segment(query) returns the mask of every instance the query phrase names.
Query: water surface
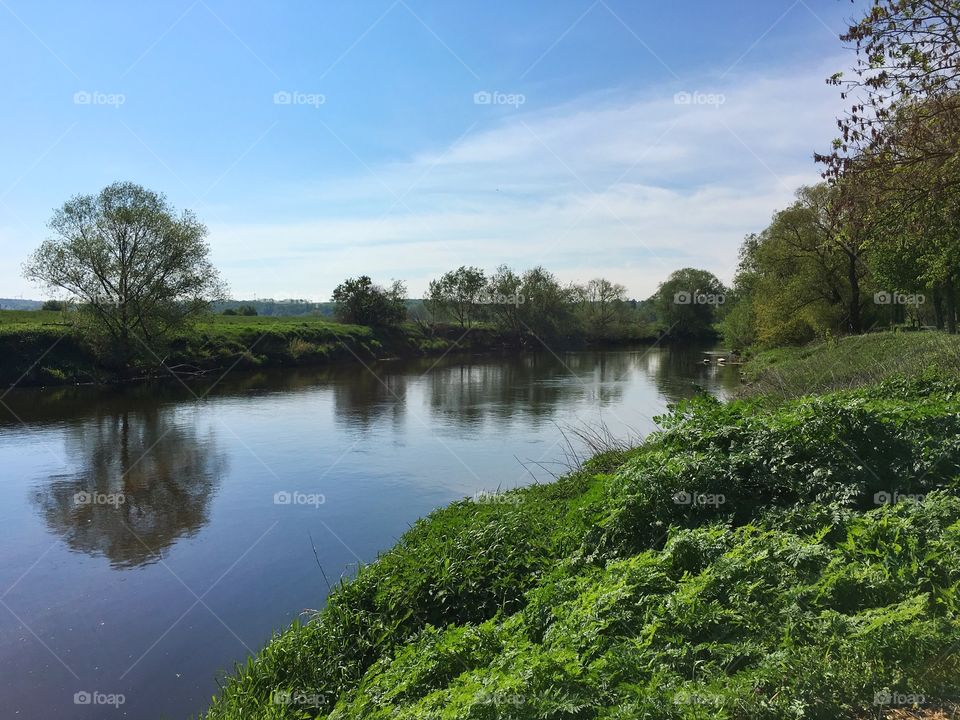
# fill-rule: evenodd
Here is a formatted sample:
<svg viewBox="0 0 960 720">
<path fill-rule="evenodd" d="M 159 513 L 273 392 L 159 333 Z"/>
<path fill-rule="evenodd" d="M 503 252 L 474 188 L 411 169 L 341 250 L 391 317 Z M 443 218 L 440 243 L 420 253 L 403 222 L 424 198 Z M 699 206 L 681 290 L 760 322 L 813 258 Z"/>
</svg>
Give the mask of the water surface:
<svg viewBox="0 0 960 720">
<path fill-rule="evenodd" d="M 737 368 L 701 364 L 702 353 L 694 349 L 641 348 L 636 350 L 532 354 L 519 357 L 381 363 L 371 367 L 283 371 L 205 379 L 184 386 L 174 381 L 117 389 L 76 388 L 10 391 L 0 406 L 0 715 L 27 718 L 186 718 L 201 712 L 217 689 L 216 680 L 304 611 L 322 607 L 327 588 L 318 560 L 332 583 L 391 546 L 413 520 L 457 498 L 549 480 L 570 458 L 571 428 L 604 426 L 617 436 L 643 436 L 668 404 L 703 389 L 723 396 L 739 384 Z M 97 692 L 96 702 L 124 701 L 122 705 L 82 704 L 87 695 Z"/>
</svg>

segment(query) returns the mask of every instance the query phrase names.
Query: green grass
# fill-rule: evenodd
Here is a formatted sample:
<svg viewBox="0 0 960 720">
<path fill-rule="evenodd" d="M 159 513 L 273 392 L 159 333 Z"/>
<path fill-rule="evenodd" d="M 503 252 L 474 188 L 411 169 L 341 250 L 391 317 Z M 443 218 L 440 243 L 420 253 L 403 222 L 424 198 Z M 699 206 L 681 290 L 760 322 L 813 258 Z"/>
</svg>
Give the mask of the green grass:
<svg viewBox="0 0 960 720">
<path fill-rule="evenodd" d="M 66 324 L 64 314 L 58 311 L 28 311 L 0 310 L 0 332 L 27 327 L 62 325 Z"/>
<path fill-rule="evenodd" d="M 413 324 L 391 329 L 379 329 L 339 323 L 320 317 L 253 317 L 209 315 L 162 343 L 147 343 L 136 347 L 140 357 L 124 367 L 113 367 L 90 346 L 72 324 L 75 314 L 43 311 L 0 311 L 0 355 L 5 361 L 0 367 L 0 384 L 47 385 L 80 382 L 99 382 L 169 374 L 159 363 L 192 370 L 251 369 L 266 367 L 315 365 L 340 362 L 370 361 L 378 358 L 438 354 L 457 349 L 468 351 L 500 347 L 502 339 L 495 331 L 481 327 L 465 338 L 455 330 L 436 336 L 427 336 Z"/>
<path fill-rule="evenodd" d="M 503 503 L 458 502 L 421 520 L 389 551 L 334 590 L 325 609 L 305 624 L 295 624 L 229 677 L 205 717 L 209 720 L 265 718 L 652 718 L 856 718 L 883 715 L 876 698 L 922 696 L 925 707 L 947 707 L 960 692 L 960 386 L 955 382 L 913 379 L 773 404 L 744 399 L 726 405 L 705 397 L 682 404 L 660 420 L 662 429 L 637 449 L 600 455 L 582 471 L 550 484 L 510 492 Z M 916 496 L 898 503 L 878 504 L 879 493 Z M 687 496 L 713 502 L 680 503 Z"/>
<path fill-rule="evenodd" d="M 937 332 L 879 332 L 812 344 L 807 346 L 779 348 L 760 353 L 749 361 L 743 370 L 748 383 L 743 394 L 782 397 L 796 397 L 804 394 L 828 392 L 839 389 L 859 387 L 899 375 L 917 376 L 925 372 L 950 376 L 960 375 L 960 336 Z"/>
</svg>

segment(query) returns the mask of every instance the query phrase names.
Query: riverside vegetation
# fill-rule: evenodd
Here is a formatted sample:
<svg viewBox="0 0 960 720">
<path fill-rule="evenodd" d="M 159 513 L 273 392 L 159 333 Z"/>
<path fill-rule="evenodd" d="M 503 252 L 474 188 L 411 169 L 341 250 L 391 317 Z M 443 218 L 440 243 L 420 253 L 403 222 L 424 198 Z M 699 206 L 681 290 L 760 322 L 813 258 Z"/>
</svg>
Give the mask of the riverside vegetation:
<svg viewBox="0 0 960 720">
<path fill-rule="evenodd" d="M 183 326 L 159 343 L 142 343 L 137 351 L 121 359 L 111 359 L 85 334 L 75 311 L 0 311 L 0 385 L 16 384 L 20 386 L 110 382 L 151 377 L 169 377 L 170 371 L 183 375 L 220 371 L 319 365 L 334 363 L 363 363 L 386 358 L 439 355 L 453 352 L 480 353 L 534 349 L 593 346 L 599 344 L 607 346 L 655 341 L 655 333 L 644 325 L 624 326 L 600 339 L 570 326 L 560 335 L 542 335 L 528 328 L 508 329 L 487 321 L 464 328 L 454 325 L 405 321 L 389 325 L 361 325 L 313 315 L 285 317 L 270 317 L 206 314 Z"/>
<path fill-rule="evenodd" d="M 938 358 L 932 372 L 851 380 L 850 387 L 818 396 L 782 397 L 762 394 L 725 403 L 704 396 L 675 406 L 640 447 L 604 451 L 552 484 L 452 504 L 417 522 L 395 546 L 332 591 L 323 610 L 282 632 L 227 680 L 205 716 L 206 720 L 250 718 L 804 718 L 875 717 L 918 708 L 929 714 L 954 707 L 960 685 L 960 380 L 946 378 Z M 862 339 L 860 347 L 883 366 L 896 342 L 880 334 Z M 819 364 L 844 357 L 836 345 L 819 349 Z"/>
<path fill-rule="evenodd" d="M 388 328 L 372 328 L 315 317 L 247 317 L 208 315 L 178 331 L 154 349 L 144 345 L 136 356 L 116 363 L 105 359 L 64 313 L 48 311 L 0 311 L 0 357 L 5 358 L 0 368 L 0 384 L 37 385 L 108 382 L 126 378 L 149 377 L 169 377 L 170 368 L 183 375 L 205 371 L 322 364 L 332 362 L 366 362 L 380 358 L 410 355 L 438 354 L 457 348 L 467 351 L 496 349 L 506 340 L 491 329 L 476 329 L 466 336 L 438 331 L 431 334 L 412 324 Z"/>
</svg>

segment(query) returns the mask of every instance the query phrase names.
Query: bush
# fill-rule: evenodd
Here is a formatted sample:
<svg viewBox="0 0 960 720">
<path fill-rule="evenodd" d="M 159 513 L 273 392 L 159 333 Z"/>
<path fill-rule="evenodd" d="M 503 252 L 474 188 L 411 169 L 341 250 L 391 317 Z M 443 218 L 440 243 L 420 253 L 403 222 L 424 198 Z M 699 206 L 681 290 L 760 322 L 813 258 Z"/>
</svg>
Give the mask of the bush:
<svg viewBox="0 0 960 720">
<path fill-rule="evenodd" d="M 405 287 L 402 282 L 396 281 L 388 289 L 374 284 L 368 276 L 348 279 L 335 288 L 332 299 L 336 304 L 334 314 L 340 322 L 376 327 L 397 325 L 406 318 Z"/>
</svg>

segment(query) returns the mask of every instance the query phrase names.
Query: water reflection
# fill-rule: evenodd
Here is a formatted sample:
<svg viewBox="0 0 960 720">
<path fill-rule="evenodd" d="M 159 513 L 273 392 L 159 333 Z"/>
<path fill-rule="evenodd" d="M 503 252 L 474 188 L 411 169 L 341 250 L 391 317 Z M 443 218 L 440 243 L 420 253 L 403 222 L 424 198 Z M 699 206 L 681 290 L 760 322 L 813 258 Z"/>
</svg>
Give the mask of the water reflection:
<svg viewBox="0 0 960 720">
<path fill-rule="evenodd" d="M 363 368 L 352 368 L 350 372 L 340 376 L 333 385 L 335 412 L 334 416 L 337 423 L 351 428 L 364 430 L 382 418 L 389 418 L 395 427 L 401 426 L 405 414 L 407 395 L 407 383 L 410 376 L 409 370 L 403 374 L 388 367 L 373 371 Z"/>
<path fill-rule="evenodd" d="M 516 357 L 494 364 L 482 361 L 464 361 L 429 374 L 429 400 L 432 411 L 445 417 L 448 422 L 456 422 L 465 426 L 477 425 L 489 415 L 501 421 L 522 416 L 535 419 L 550 419 L 562 404 L 586 398 L 604 405 L 619 400 L 623 394 L 623 385 L 616 383 L 628 373 L 633 362 L 627 354 L 599 360 L 588 352 L 557 357 L 544 354 Z"/>
<path fill-rule="evenodd" d="M 736 369 L 702 364 L 702 352 L 694 348 L 648 348 L 621 352 L 540 353 L 499 357 L 428 359 L 363 367 L 287 370 L 232 375 L 213 389 L 208 400 L 239 402 L 251 409 L 273 407 L 271 398 L 298 398 L 304 403 L 298 426 L 289 419 L 291 435 L 323 422 L 330 402 L 332 428 L 382 436 L 395 444 L 438 429 L 474 436 L 492 422 L 511 424 L 531 435 L 571 413 L 617 407 L 632 422 L 641 422 L 656 405 L 656 395 L 644 396 L 642 388 L 652 384 L 662 398 L 672 401 L 695 394 L 698 385 L 720 394 L 738 384 Z M 209 390 L 202 381 L 191 391 L 176 382 L 111 389 L 73 388 L 11 394 L 9 401 L 15 413 L 36 425 L 56 425 L 74 472 L 51 476 L 32 499 L 46 523 L 76 551 L 103 556 L 115 567 L 131 567 L 151 562 L 180 538 L 194 534 L 208 522 L 209 505 L 226 470 L 225 462 L 198 397 Z M 92 502 L 77 502 L 77 493 L 89 493 Z"/>
<path fill-rule="evenodd" d="M 672 401 L 688 397 L 701 389 L 707 389 L 723 397 L 731 394 L 740 386 L 739 371 L 736 366 L 723 366 L 713 362 L 704 365 L 703 360 L 705 356 L 703 350 L 695 346 L 680 346 L 662 347 L 653 352 L 643 354 L 639 359 L 640 365 L 644 373 L 653 380 L 657 390 Z"/>
<path fill-rule="evenodd" d="M 153 562 L 180 538 L 196 533 L 207 522 L 210 501 L 226 468 L 225 456 L 218 451 L 212 430 L 201 431 L 190 412 L 179 413 L 154 405 L 88 419 L 69 425 L 65 434 L 66 454 L 79 469 L 68 475 L 51 476 L 47 485 L 32 498 L 49 527 L 60 535 L 72 550 L 107 557 L 113 567 L 127 568 Z"/>
</svg>

